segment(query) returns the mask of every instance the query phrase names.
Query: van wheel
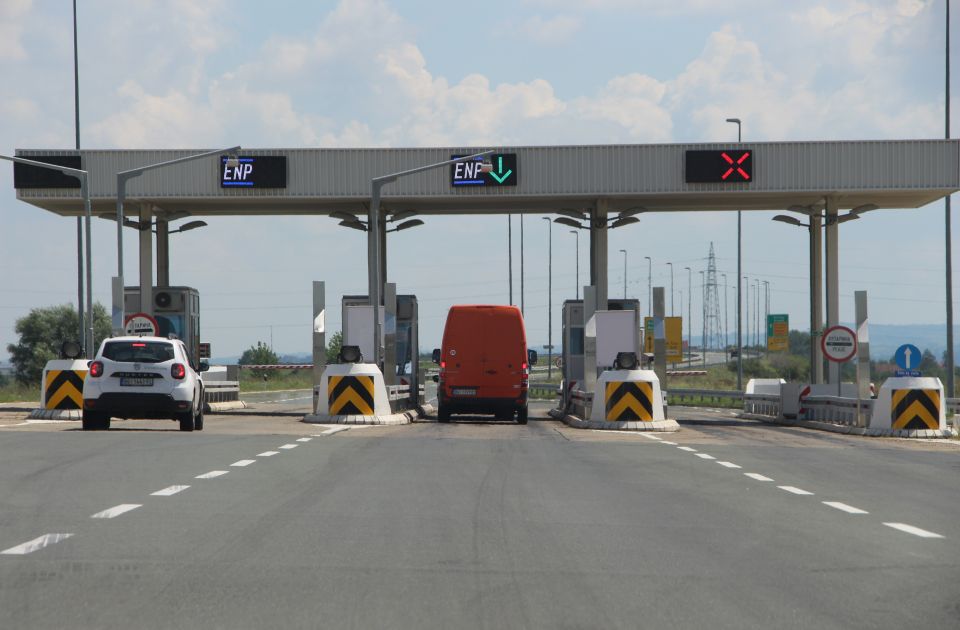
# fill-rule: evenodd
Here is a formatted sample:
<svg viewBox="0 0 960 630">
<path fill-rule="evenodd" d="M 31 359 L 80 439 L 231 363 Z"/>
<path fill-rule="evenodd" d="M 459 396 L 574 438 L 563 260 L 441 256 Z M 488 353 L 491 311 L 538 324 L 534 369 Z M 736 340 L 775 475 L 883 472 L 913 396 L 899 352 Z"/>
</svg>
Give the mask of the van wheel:
<svg viewBox="0 0 960 630">
<path fill-rule="evenodd" d="M 517 409 L 517 422 L 522 425 L 526 425 L 528 420 L 528 406 L 524 406 Z"/>
<path fill-rule="evenodd" d="M 182 414 L 178 414 L 177 419 L 179 421 L 179 425 L 180 431 L 186 431 L 190 432 L 194 430 L 194 416 L 192 411 L 189 411 Z"/>
<path fill-rule="evenodd" d="M 450 423 L 450 412 L 449 408 L 444 406 L 440 406 L 438 410 L 438 422 L 443 423 Z"/>
</svg>

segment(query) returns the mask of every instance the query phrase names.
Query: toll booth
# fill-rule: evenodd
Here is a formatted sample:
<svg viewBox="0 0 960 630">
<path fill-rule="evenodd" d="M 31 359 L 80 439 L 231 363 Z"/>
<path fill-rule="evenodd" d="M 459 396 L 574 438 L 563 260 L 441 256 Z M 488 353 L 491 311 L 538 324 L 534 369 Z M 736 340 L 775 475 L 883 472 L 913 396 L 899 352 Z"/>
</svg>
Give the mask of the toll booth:
<svg viewBox="0 0 960 630">
<path fill-rule="evenodd" d="M 582 388 L 585 378 L 584 365 L 585 361 L 584 314 L 584 303 L 582 299 L 564 301 L 562 311 L 562 370 L 564 386 L 563 397 L 564 408 L 568 406 L 570 393 L 573 389 Z M 636 312 L 639 320 L 640 303 L 638 299 L 622 299 L 610 298 L 607 310 L 614 311 L 631 310 Z"/>
<path fill-rule="evenodd" d="M 200 356 L 200 302 L 198 290 L 190 287 L 153 287 L 153 315 L 159 326 L 158 336 L 166 337 L 172 334 L 185 343 L 192 361 L 196 366 Z M 128 316 L 140 311 L 140 286 L 127 286 L 124 292 L 124 311 Z"/>
<path fill-rule="evenodd" d="M 383 355 L 385 364 L 392 365 L 392 370 L 385 370 L 384 366 L 380 366 L 383 371 L 386 384 L 409 384 L 413 393 L 417 392 L 419 385 L 418 303 L 415 295 L 397 295 L 395 313 L 389 305 L 380 309 Z M 373 308 L 369 306 L 366 295 L 352 295 L 342 297 L 342 331 L 344 344 L 359 346 L 366 360 L 373 356 Z"/>
</svg>

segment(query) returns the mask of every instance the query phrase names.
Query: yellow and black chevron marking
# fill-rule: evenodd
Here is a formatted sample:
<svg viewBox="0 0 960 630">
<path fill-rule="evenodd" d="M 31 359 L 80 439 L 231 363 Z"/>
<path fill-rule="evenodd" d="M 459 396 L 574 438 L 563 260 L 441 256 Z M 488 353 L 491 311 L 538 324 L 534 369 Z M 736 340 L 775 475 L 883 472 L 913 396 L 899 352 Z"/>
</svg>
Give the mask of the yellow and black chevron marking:
<svg viewBox="0 0 960 630">
<path fill-rule="evenodd" d="M 933 430 L 939 429 L 940 405 L 940 394 L 938 389 L 894 389 L 892 393 L 891 403 L 892 413 L 892 429 L 924 430 L 928 429 Z"/>
<path fill-rule="evenodd" d="M 653 409 L 652 405 L 653 391 L 652 382 L 607 382 L 606 387 L 606 421 L 627 421 L 634 420 L 653 421 Z"/>
<path fill-rule="evenodd" d="M 374 415 L 374 376 L 329 376 L 328 381 L 328 403 L 330 415 Z"/>
<path fill-rule="evenodd" d="M 49 410 L 63 410 L 82 409 L 82 398 L 83 384 L 87 374 L 87 370 L 49 370 L 46 375 L 44 392 L 45 408 Z"/>
</svg>

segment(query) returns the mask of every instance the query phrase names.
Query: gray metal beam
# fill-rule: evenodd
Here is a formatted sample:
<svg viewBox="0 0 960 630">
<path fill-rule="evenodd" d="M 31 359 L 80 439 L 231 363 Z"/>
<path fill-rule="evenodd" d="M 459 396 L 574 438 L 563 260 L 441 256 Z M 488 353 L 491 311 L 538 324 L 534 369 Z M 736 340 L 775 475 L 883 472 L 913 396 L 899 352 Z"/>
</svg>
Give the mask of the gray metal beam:
<svg viewBox="0 0 960 630">
<path fill-rule="evenodd" d="M 839 325 L 839 235 L 838 210 L 834 202 L 828 198 L 826 207 L 825 250 L 827 328 Z M 829 365 L 829 373 L 828 384 L 840 384 L 840 365 L 832 360 Z"/>
<path fill-rule="evenodd" d="M 152 297 L 153 281 L 153 241 L 151 228 L 153 217 L 152 204 L 143 203 L 140 204 L 139 259 L 140 308 L 140 312 L 153 316 L 153 301 Z"/>
</svg>

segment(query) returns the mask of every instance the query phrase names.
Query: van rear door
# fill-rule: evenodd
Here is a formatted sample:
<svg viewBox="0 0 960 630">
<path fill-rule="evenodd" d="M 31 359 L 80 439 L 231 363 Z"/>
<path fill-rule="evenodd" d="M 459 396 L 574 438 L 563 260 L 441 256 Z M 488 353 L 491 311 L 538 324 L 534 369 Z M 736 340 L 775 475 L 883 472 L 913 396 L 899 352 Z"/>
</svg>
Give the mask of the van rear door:
<svg viewBox="0 0 960 630">
<path fill-rule="evenodd" d="M 525 360 L 525 349 L 523 325 L 518 313 L 514 309 L 496 308 L 485 309 L 483 321 L 483 339 L 485 340 L 482 365 L 482 380 L 483 396 L 493 398 L 515 398 L 519 393 L 522 371 L 522 365 Z"/>
<path fill-rule="evenodd" d="M 482 309 L 453 307 L 449 314 L 443 342 L 443 359 L 446 363 L 445 372 L 445 379 L 450 388 L 450 394 L 455 397 L 464 396 L 477 396 L 483 373 L 483 347 L 484 313 Z"/>
</svg>

